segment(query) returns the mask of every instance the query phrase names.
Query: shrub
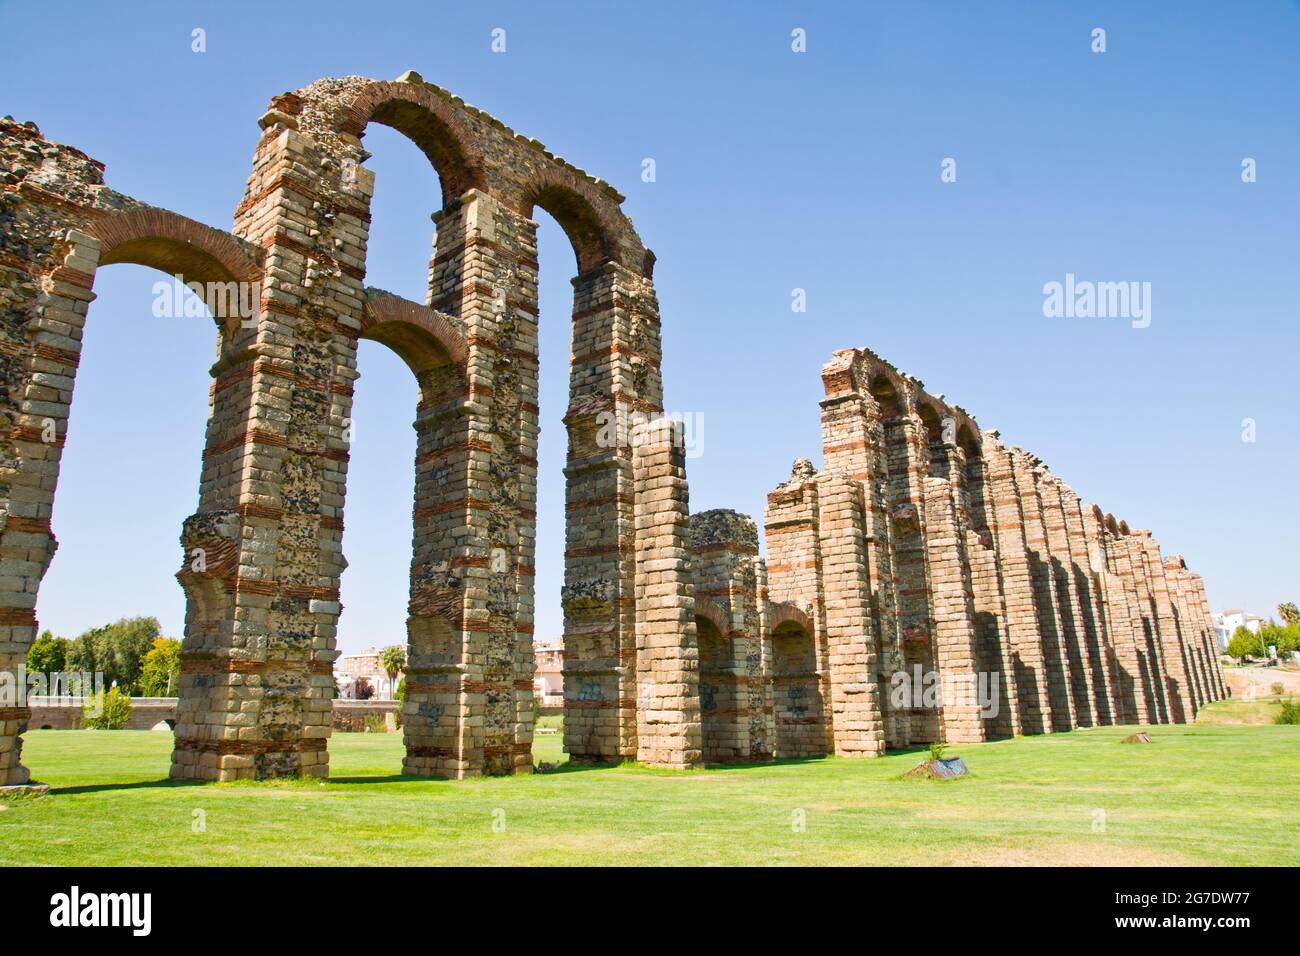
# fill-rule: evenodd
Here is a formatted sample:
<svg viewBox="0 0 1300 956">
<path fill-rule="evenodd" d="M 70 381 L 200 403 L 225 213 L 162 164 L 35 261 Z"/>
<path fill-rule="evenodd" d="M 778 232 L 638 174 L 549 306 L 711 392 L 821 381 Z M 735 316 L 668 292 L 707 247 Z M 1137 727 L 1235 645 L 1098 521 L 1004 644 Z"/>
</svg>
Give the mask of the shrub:
<svg viewBox="0 0 1300 956">
<path fill-rule="evenodd" d="M 930 759 L 937 761 L 944 759 L 946 749 L 946 745 L 941 741 L 937 740 L 929 744 Z"/>
<path fill-rule="evenodd" d="M 1293 698 L 1282 702 L 1281 708 L 1279 713 L 1274 720 L 1275 724 L 1295 725 L 1300 724 L 1300 703 Z"/>
<path fill-rule="evenodd" d="M 123 728 L 129 720 L 132 712 L 130 697 L 114 685 L 108 691 L 87 697 L 83 705 L 83 727 L 110 730 Z"/>
<path fill-rule="evenodd" d="M 1285 692 L 1285 685 L 1281 682 L 1273 682 L 1271 685 L 1271 691 L 1274 696 L 1282 696 Z"/>
</svg>

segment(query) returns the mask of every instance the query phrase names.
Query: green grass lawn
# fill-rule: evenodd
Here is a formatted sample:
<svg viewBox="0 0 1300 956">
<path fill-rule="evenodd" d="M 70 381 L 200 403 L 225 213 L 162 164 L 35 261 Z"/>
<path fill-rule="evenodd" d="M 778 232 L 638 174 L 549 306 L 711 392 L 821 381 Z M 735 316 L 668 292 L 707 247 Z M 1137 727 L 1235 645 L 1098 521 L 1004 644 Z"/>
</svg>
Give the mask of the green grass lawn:
<svg viewBox="0 0 1300 956">
<path fill-rule="evenodd" d="M 1292 698 L 1285 696 L 1270 696 L 1259 696 L 1255 700 L 1235 699 L 1227 699 L 1205 706 L 1197 715 L 1197 723 L 1204 725 L 1272 724 L 1281 711 L 1282 702 Z"/>
<path fill-rule="evenodd" d="M 686 773 L 627 766 L 453 782 L 400 777 L 401 734 L 336 734 L 331 741 L 331 781 L 216 785 L 167 782 L 171 734 L 146 731 L 33 731 L 26 736 L 25 762 L 53 789 L 47 798 L 0 800 L 0 865 L 45 864 L 1016 864 L 1300 864 L 1294 788 L 1300 773 L 1300 727 L 1207 724 L 1151 727 L 1152 745 L 1121 745 L 1120 739 L 1136 728 L 1105 728 L 953 748 L 970 764 L 974 777 L 943 783 L 899 779 L 922 755 L 914 751 L 873 759 L 828 759 Z M 534 759 L 557 759 L 560 739 L 540 737 Z M 192 832 L 196 809 L 204 812 L 205 832 Z"/>
</svg>

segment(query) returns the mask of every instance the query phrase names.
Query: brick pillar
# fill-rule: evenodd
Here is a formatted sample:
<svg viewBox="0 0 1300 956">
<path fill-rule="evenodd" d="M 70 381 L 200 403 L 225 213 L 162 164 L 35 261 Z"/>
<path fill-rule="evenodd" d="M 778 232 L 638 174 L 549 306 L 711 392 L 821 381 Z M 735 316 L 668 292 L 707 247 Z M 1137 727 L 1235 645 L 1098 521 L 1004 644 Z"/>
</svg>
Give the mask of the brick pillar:
<svg viewBox="0 0 1300 956">
<path fill-rule="evenodd" d="M 937 668 L 942 682 L 940 700 L 943 741 L 950 743 L 984 742 L 986 735 L 977 696 L 980 665 L 975 626 L 975 612 L 969 560 L 966 549 L 965 525 L 958 515 L 952 481 L 947 477 L 930 477 L 925 480 L 925 541 L 927 553 L 927 575 L 934 626 L 933 643 Z M 946 449 L 941 446 L 931 446 L 931 457 L 945 457 Z M 945 462 L 954 471 L 961 470 L 959 462 Z"/>
<path fill-rule="evenodd" d="M 872 756 L 884 753 L 885 739 L 877 671 L 875 642 L 871 640 L 872 628 L 864 534 L 865 520 L 860 483 L 839 476 L 822 474 L 818 479 L 818 498 L 820 546 L 825 618 L 826 659 L 829 678 L 831 719 L 834 753 L 843 756 Z"/>
<path fill-rule="evenodd" d="M 703 761 L 708 762 L 741 762 L 770 759 L 774 750 L 765 726 L 764 675 L 762 663 L 758 574 L 756 564 L 758 549 L 757 528 L 752 519 L 726 508 L 690 515 L 690 549 L 700 663 L 699 676 Z M 706 618 L 700 611 L 707 605 L 713 614 Z"/>
<path fill-rule="evenodd" d="M 997 438 L 996 433 L 985 432 L 982 446 L 988 469 L 987 484 L 993 504 L 994 530 L 1006 612 L 1007 644 L 1017 692 L 1017 710 L 1022 733 L 1046 733 L 1052 731 L 1049 681 L 1039 624 L 1031 561 L 1026 538 L 1025 521 L 1011 452 Z"/>
<path fill-rule="evenodd" d="M 1194 620 L 1190 612 L 1187 590 L 1187 575 L 1180 557 L 1172 556 L 1164 559 L 1164 571 L 1168 586 L 1169 597 L 1179 641 L 1182 647 L 1189 680 L 1189 690 L 1194 711 L 1198 711 L 1209 699 L 1206 665 L 1199 644 L 1199 636 L 1193 628 Z"/>
<path fill-rule="evenodd" d="M 422 404 L 417 455 L 416 531 L 408 634 L 410 646 L 404 728 L 407 744 L 405 773 L 461 777 L 531 770 L 535 520 L 538 418 L 537 383 L 536 225 L 484 192 L 472 189 L 437 215 L 438 247 L 430 277 L 431 306 L 448 314 L 466 337 L 468 354 L 462 378 L 450 369 L 429 385 L 430 399 Z"/>
<path fill-rule="evenodd" d="M 1214 632 L 1212 615 L 1204 587 L 1203 579 L 1193 572 L 1189 572 L 1192 601 L 1202 635 L 1202 644 L 1205 649 L 1210 674 L 1213 700 L 1224 700 L 1228 695 L 1222 672 L 1221 658 Z"/>
<path fill-rule="evenodd" d="M 769 624 L 764 631 L 764 644 L 769 654 L 774 735 L 777 756 L 820 756 L 831 752 L 833 734 L 826 643 L 826 596 L 823 589 L 823 558 L 818 501 L 819 483 L 808 459 L 796 460 L 790 480 L 768 494 L 764 523 L 769 562 L 768 567 Z M 809 626 L 802 631 L 789 623 L 771 624 L 774 612 L 787 604 L 805 613 Z"/>
<path fill-rule="evenodd" d="M 1090 675 L 1097 724 L 1108 725 L 1116 723 L 1114 699 L 1105 615 L 1102 608 L 1099 579 L 1093 572 L 1088 533 L 1085 527 L 1082 502 L 1069 486 L 1057 479 L 1060 499 L 1065 518 L 1070 571 L 1074 584 L 1074 590 L 1081 619 L 1086 664 Z"/>
<path fill-rule="evenodd" d="M 1168 584 L 1158 543 L 1147 531 L 1137 531 L 1135 535 L 1140 548 L 1148 579 L 1155 618 L 1157 635 L 1163 660 L 1170 723 L 1189 723 L 1194 717 L 1195 707 L 1191 692 L 1192 681 L 1184 648 L 1171 604 Z"/>
<path fill-rule="evenodd" d="M 570 403 L 565 419 L 570 442 L 566 470 L 566 546 L 563 603 L 565 618 L 565 748 L 572 760 L 581 762 L 629 760 L 637 756 L 637 669 L 634 531 L 635 484 L 629 435 L 637 421 L 662 413 L 658 308 L 650 280 L 614 263 L 605 263 L 575 278 Z"/>
<path fill-rule="evenodd" d="M 240 331 L 247 347 L 225 350 L 228 357 L 219 363 L 204 458 L 204 481 L 198 510 L 181 532 L 187 561 L 177 576 L 189 597 L 181 671 L 172 777 L 230 779 L 327 774 L 339 592 L 343 500 L 356 337 L 361 324 L 369 174 L 345 182 L 338 170 L 339 151 L 359 150 L 359 143 L 338 143 L 326 151 L 309 138 L 277 125 L 267 129 L 258 145 L 246 197 L 236 213 L 235 234 L 265 249 L 267 266 L 261 290 L 262 311 L 255 329 Z M 318 170 L 309 199 L 293 177 Z"/>
<path fill-rule="evenodd" d="M 891 706 L 889 689 L 895 676 L 904 671 L 904 655 L 899 630 L 899 609 L 890 521 L 890 477 L 882 408 L 870 391 L 856 350 L 839 350 L 821 372 L 826 397 L 821 401 L 821 422 L 824 460 L 827 472 L 842 474 L 861 483 L 864 509 L 864 539 L 872 631 L 877 650 L 877 680 L 888 746 L 905 747 L 912 739 L 908 711 Z"/>
<path fill-rule="evenodd" d="M 1141 692 L 1141 671 L 1137 659 L 1137 653 L 1127 592 L 1116 572 L 1113 552 L 1115 548 L 1098 509 L 1083 509 L 1082 516 L 1092 572 L 1096 579 L 1099 604 L 1104 623 L 1105 651 L 1114 703 L 1114 723 L 1147 722 L 1144 697 Z"/>
<path fill-rule="evenodd" d="M 773 684 L 773 668 L 770 609 L 770 595 L 766 562 L 756 555 L 752 560 L 755 576 L 757 628 L 756 639 L 758 680 L 753 677 L 755 666 L 753 662 L 747 662 L 747 671 L 751 675 L 749 688 L 751 748 L 755 754 L 766 754 L 762 759 L 767 759 L 777 754 Z"/>
<path fill-rule="evenodd" d="M 10 679 L 0 686 L 0 786 L 20 786 L 30 782 L 30 773 L 22 762 L 22 735 L 32 714 L 26 700 L 26 655 L 37 632 L 36 605 L 38 588 L 58 546 L 50 526 L 54 496 L 87 310 L 94 297 L 91 287 L 100 256 L 100 242 L 76 228 L 50 229 L 64 218 L 61 210 L 36 206 L 18 210 L 0 238 L 0 289 L 6 293 L 0 303 L 0 342 L 7 359 L 5 393 L 0 399 L 5 444 L 0 503 L 0 635 L 0 673 Z M 33 229 L 40 231 L 33 243 Z"/>
<path fill-rule="evenodd" d="M 1040 462 L 1019 449 L 1011 449 L 1012 471 L 1021 503 L 1027 551 L 1050 703 L 1051 726 L 1052 731 L 1071 730 L 1077 725 L 1071 689 L 1067 654 L 1063 643 L 1055 581 L 1043 518 L 1044 508 L 1040 497 L 1035 472 Z"/>
<path fill-rule="evenodd" d="M 1065 510 L 1058 481 L 1045 467 L 1036 471 L 1037 484 L 1043 507 L 1044 525 L 1050 556 L 1049 561 L 1054 583 L 1062 639 L 1069 671 L 1072 701 L 1078 726 L 1095 726 L 1098 722 L 1083 603 L 1077 589 Z"/>
<path fill-rule="evenodd" d="M 993 504 L 986 496 L 989 487 L 986 462 L 981 454 L 969 461 L 967 467 L 972 526 L 967 535 L 977 632 L 981 653 L 981 671 L 998 675 L 998 711 L 989 723 L 990 736 L 1017 736 L 1023 733 L 1019 698 L 1021 692 L 1016 680 L 1015 651 L 1007 621 L 1008 616 Z"/>
<path fill-rule="evenodd" d="M 928 474 L 927 434 L 917 414 L 902 414 L 886 422 L 884 428 L 890 507 L 890 530 L 900 635 L 905 667 L 910 675 L 918 665 L 925 674 L 934 669 L 933 620 L 928 580 L 924 497 L 924 482 Z M 913 707 L 910 711 L 909 739 L 914 742 L 936 741 L 940 735 L 938 716 L 932 709 Z"/>
<path fill-rule="evenodd" d="M 639 432 L 633 449 L 637 499 L 635 509 L 637 717 L 637 761 L 655 766 L 686 768 L 696 766 L 702 757 L 699 687 L 699 664 L 690 568 L 688 506 L 683 437 L 680 424 L 662 420 Z"/>
<path fill-rule="evenodd" d="M 1151 587 L 1141 546 L 1136 537 L 1126 533 L 1119 538 L 1119 545 L 1123 552 L 1125 582 L 1130 591 L 1130 604 L 1133 614 L 1133 630 L 1143 674 L 1144 692 L 1148 696 L 1147 708 L 1151 721 L 1157 723 L 1170 723 L 1163 655 Z"/>
</svg>

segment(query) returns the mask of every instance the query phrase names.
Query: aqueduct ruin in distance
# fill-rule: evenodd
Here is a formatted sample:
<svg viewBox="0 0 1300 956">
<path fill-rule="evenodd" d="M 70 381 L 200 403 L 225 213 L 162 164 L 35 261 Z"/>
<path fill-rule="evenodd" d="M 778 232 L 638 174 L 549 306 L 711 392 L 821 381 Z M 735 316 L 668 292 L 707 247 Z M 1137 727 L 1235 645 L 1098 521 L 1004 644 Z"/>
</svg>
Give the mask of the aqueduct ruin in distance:
<svg viewBox="0 0 1300 956">
<path fill-rule="evenodd" d="M 651 254 L 621 211 L 618 191 L 410 72 L 395 81 L 329 78 L 272 99 L 232 232 L 223 232 L 108 189 L 101 165 L 75 149 L 46 141 L 32 124 L 0 122 L 0 291 L 5 453 L 0 472 L 0 671 L 18 671 L 36 631 L 36 591 L 56 547 L 49 524 L 81 342 L 98 267 L 134 262 L 202 283 L 252 283 L 261 304 L 255 322 L 220 318 L 198 511 L 183 523 L 180 582 L 188 598 L 172 776 L 216 780 L 327 773 L 350 413 L 358 339 L 383 342 L 409 365 L 420 387 L 408 635 L 405 773 L 454 777 L 531 768 L 537 414 L 537 206 L 560 222 L 576 250 L 567 463 L 565 582 L 565 748 L 575 761 L 634 759 L 665 766 L 822 754 L 866 755 L 938 736 L 956 742 L 1111 723 L 1181 721 L 1224 693 L 1201 581 L 1176 557 L 1162 559 L 1154 539 L 1086 506 L 1041 464 L 864 349 L 839 351 L 823 371 L 823 472 L 803 460 L 770 497 L 765 521 L 770 567 L 758 557 L 757 524 L 731 510 L 689 515 L 681 434 L 670 427 L 600 441 L 601 415 L 663 412 L 659 323 Z M 372 178 L 360 139 L 372 121 L 401 131 L 427 155 L 444 187 L 425 304 L 364 287 Z M 996 714 L 960 702 L 920 708 L 891 701 L 892 678 L 916 666 L 951 677 L 999 674 Z M 20 742 L 30 711 L 0 708 L 0 786 L 25 783 Z"/>
</svg>

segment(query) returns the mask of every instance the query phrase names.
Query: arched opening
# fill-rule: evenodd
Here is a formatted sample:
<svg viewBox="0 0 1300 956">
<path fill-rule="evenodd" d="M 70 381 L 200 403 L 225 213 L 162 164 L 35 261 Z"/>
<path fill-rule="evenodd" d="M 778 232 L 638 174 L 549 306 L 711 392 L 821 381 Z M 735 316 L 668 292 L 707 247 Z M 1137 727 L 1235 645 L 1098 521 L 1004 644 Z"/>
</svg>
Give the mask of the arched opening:
<svg viewBox="0 0 1300 956">
<path fill-rule="evenodd" d="M 739 711 L 739 703 L 735 696 L 736 687 L 732 667 L 731 640 L 713 619 L 721 615 L 701 615 L 697 612 L 696 622 L 699 657 L 699 686 L 702 746 L 703 758 L 706 763 L 719 763 L 737 759 L 741 754 L 743 742 L 736 736 L 735 718 Z"/>
<path fill-rule="evenodd" d="M 877 375 L 871 382 L 869 386 L 870 393 L 879 406 L 881 418 L 887 420 L 897 417 L 901 412 L 901 404 L 898 392 L 893 383 L 885 375 Z"/>
<path fill-rule="evenodd" d="M 944 443 L 944 426 L 939 412 L 929 401 L 920 401 L 916 408 L 924 431 L 928 452 L 928 466 L 930 476 L 949 479 L 949 462 Z"/>
<path fill-rule="evenodd" d="M 437 417 L 451 396 L 463 392 L 464 341 L 448 320 L 428 308 L 431 261 L 437 250 L 433 215 L 443 207 L 448 185 L 441 168 L 461 177 L 460 154 L 438 122 L 417 104 L 395 101 L 376 106 L 364 139 L 369 154 L 364 167 L 374 178 L 365 258 L 367 293 L 356 352 L 356 378 L 346 419 L 349 443 L 342 549 L 347 562 L 341 578 L 336 674 L 344 685 L 364 680 L 385 701 L 400 691 L 407 701 L 402 714 L 406 766 L 411 753 L 436 736 L 443 743 L 445 723 L 455 716 L 419 690 L 459 664 L 454 614 L 450 620 L 413 601 L 414 571 L 438 534 L 438 510 L 444 503 L 445 474 L 420 454 L 437 438 Z M 380 654 L 390 645 L 404 649 L 406 664 L 395 683 L 390 681 Z"/>
<path fill-rule="evenodd" d="M 816 649 L 812 636 L 798 621 L 788 620 L 779 624 L 772 632 L 772 663 L 777 757 L 808 757 L 825 755 L 827 751 L 827 737 L 820 678 L 817 672 Z"/>
<path fill-rule="evenodd" d="M 182 560 L 177 548 L 177 532 L 197 507 L 205 429 L 213 409 L 209 367 L 238 331 L 240 298 L 248 303 L 250 290 L 238 286 L 256 276 L 256 267 L 229 237 L 220 236 L 217 255 L 208 241 L 217 231 L 174 214 L 153 210 L 107 216 L 88 231 L 101 241 L 100 265 L 94 276 L 94 301 L 86 312 L 74 393 L 71 371 L 65 383 L 37 382 L 30 397 L 51 406 L 64 405 L 68 421 L 57 428 L 63 447 L 58 460 L 58 483 L 50 523 L 58 548 L 41 585 L 38 608 L 42 627 L 69 638 L 124 618 L 157 617 L 162 635 L 180 640 L 189 608 L 184 590 L 171 584 Z M 232 284 L 235 310 L 217 320 L 207 306 L 211 300 L 219 313 L 229 306 Z M 199 297 L 186 283 L 202 282 L 206 293 Z M 179 481 L 159 478 L 169 474 L 189 475 Z"/>
<path fill-rule="evenodd" d="M 563 645 L 565 710 L 562 739 L 564 752 L 581 761 L 612 761 L 635 754 L 620 748 L 635 735 L 635 714 L 619 705 L 638 696 L 634 650 L 625 643 L 633 640 L 634 615 L 631 567 L 616 552 L 620 523 L 631 532 L 631 502 L 608 463 L 627 456 L 625 436 L 604 397 L 611 392 L 609 315 L 590 309 L 591 291 L 607 279 L 599 268 L 608 258 L 607 231 L 584 196 L 545 180 L 526 192 L 519 212 L 537 222 L 537 374 L 534 641 L 545 646 Z"/>
</svg>

